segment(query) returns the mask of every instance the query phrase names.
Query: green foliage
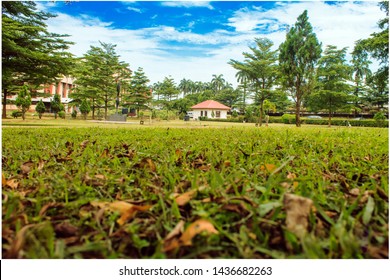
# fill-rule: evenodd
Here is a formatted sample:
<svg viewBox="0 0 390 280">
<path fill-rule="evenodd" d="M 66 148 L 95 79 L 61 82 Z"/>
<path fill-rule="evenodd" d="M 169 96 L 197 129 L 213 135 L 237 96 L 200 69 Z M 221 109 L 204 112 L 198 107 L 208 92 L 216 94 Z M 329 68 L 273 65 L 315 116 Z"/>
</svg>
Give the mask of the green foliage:
<svg viewBox="0 0 390 280">
<path fill-rule="evenodd" d="M 281 77 L 281 81 L 283 86 L 289 93 L 295 102 L 296 116 L 296 126 L 300 126 L 300 112 L 303 99 L 311 93 L 314 83 L 315 64 L 321 56 L 321 44 L 319 43 L 311 25 L 308 20 L 307 10 L 305 10 L 298 18 L 294 26 L 290 28 L 286 36 L 286 40 L 279 46 L 279 62 Z"/>
<path fill-rule="evenodd" d="M 283 114 L 281 118 L 281 120 L 284 122 L 282 123 L 289 124 L 295 123 L 295 120 L 296 116 L 291 114 Z"/>
<path fill-rule="evenodd" d="M 352 68 L 346 61 L 346 57 L 347 47 L 339 50 L 334 46 L 330 45 L 325 50 L 323 56 L 318 60 L 317 77 L 317 84 L 314 93 L 309 96 L 309 105 L 312 110 L 317 111 L 325 108 L 329 114 L 329 126 L 331 122 L 331 114 L 344 107 L 353 100 L 350 94 L 352 90 L 349 81 L 351 80 Z"/>
<path fill-rule="evenodd" d="M 16 110 L 12 112 L 11 115 L 14 119 L 15 118 L 22 117 L 22 113 L 23 112 L 19 111 Z"/>
<path fill-rule="evenodd" d="M 39 118 L 40 119 L 41 119 L 43 114 L 46 110 L 46 108 L 42 100 L 42 98 L 37 104 L 35 109 L 38 114 Z"/>
<path fill-rule="evenodd" d="M 72 119 L 76 119 L 77 117 L 77 112 L 78 111 L 74 110 L 71 112 L 71 115 Z"/>
<path fill-rule="evenodd" d="M 51 110 L 54 114 L 55 119 L 57 119 L 57 113 L 64 110 L 64 106 L 61 102 L 61 98 L 59 94 L 56 93 L 53 97 L 53 99 L 50 104 L 51 108 Z"/>
<path fill-rule="evenodd" d="M 65 119 L 66 113 L 64 111 L 60 111 L 59 113 L 58 111 L 58 115 L 61 119 Z"/>
<path fill-rule="evenodd" d="M 129 90 L 129 94 L 124 96 L 122 100 L 123 104 L 124 104 L 133 108 L 136 108 L 138 116 L 140 109 L 147 109 L 152 97 L 151 90 L 148 84 L 150 81 L 146 76 L 142 68 L 137 68 L 139 69 L 132 74 Z"/>
<path fill-rule="evenodd" d="M 73 61 L 72 54 L 66 51 L 72 43 L 64 40 L 68 36 L 48 32 L 46 22 L 55 15 L 37 10 L 36 3 L 29 1 L 2 1 L 2 79 L 3 101 L 3 117 L 5 117 L 6 109 L 6 98 L 8 94 L 13 93 L 15 86 L 20 86 L 27 82 L 30 87 L 38 87 L 42 84 L 54 82 L 58 76 L 68 74 L 72 67 Z"/>
<path fill-rule="evenodd" d="M 379 122 L 387 119 L 386 118 L 386 117 L 383 112 L 379 112 L 375 114 L 373 118 L 376 119 L 374 120 Z"/>
<path fill-rule="evenodd" d="M 85 98 L 81 103 L 80 107 L 79 108 L 80 111 L 84 118 L 85 120 L 87 117 L 87 116 L 91 110 L 89 103 Z"/>
<path fill-rule="evenodd" d="M 19 92 L 17 97 L 15 101 L 15 105 L 21 110 L 23 120 L 25 120 L 25 114 L 29 109 L 31 105 L 32 102 L 31 99 L 30 91 L 27 85 L 23 85 L 20 91 Z"/>
<path fill-rule="evenodd" d="M 118 95 L 118 87 L 120 84 L 120 90 L 119 95 L 128 93 L 130 89 L 129 81 L 131 75 L 131 71 L 128 64 L 120 61 L 115 49 L 116 45 L 100 42 L 100 47 L 92 46 L 90 48 L 81 60 L 79 60 L 74 72 L 76 80 L 75 84 L 77 85 L 70 97 L 79 102 L 85 99 L 88 99 L 92 108 L 92 118 L 94 118 L 95 108 L 104 107 L 104 118 L 107 118 L 108 109 L 116 106 L 116 102 Z"/>
</svg>

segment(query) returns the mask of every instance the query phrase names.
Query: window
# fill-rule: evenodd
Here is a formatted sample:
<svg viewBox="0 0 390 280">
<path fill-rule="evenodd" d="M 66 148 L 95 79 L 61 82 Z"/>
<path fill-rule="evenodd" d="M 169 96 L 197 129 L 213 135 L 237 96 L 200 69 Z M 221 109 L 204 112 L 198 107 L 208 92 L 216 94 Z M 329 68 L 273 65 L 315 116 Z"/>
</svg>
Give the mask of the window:
<svg viewBox="0 0 390 280">
<path fill-rule="evenodd" d="M 216 118 L 220 118 L 221 116 L 221 111 L 216 111 Z"/>
<path fill-rule="evenodd" d="M 205 117 L 207 117 L 207 111 L 205 111 Z"/>
<path fill-rule="evenodd" d="M 201 111 L 201 116 L 203 116 L 203 111 Z"/>
</svg>

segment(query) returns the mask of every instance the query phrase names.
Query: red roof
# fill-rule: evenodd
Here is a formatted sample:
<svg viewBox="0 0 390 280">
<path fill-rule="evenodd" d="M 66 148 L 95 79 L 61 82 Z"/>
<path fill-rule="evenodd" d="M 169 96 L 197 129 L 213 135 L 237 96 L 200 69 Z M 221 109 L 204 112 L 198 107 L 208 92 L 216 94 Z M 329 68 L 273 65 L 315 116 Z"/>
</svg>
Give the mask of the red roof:
<svg viewBox="0 0 390 280">
<path fill-rule="evenodd" d="M 215 109 L 230 110 L 230 107 L 224 105 L 216 101 L 212 100 L 207 100 L 191 107 L 191 109 Z"/>
</svg>

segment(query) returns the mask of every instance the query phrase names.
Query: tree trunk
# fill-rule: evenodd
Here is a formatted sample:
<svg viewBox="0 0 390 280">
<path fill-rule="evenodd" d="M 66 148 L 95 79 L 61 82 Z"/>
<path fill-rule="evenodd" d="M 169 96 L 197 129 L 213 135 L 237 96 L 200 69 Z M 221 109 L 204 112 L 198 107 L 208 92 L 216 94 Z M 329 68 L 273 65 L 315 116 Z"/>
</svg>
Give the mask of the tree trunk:
<svg viewBox="0 0 390 280">
<path fill-rule="evenodd" d="M 6 88 L 4 88 L 4 92 L 3 95 L 4 93 L 3 107 L 2 118 L 5 119 L 7 117 L 6 112 L 6 103 L 7 99 L 6 101 L 7 94 L 8 92 Z"/>
<path fill-rule="evenodd" d="M 104 111 L 105 111 L 104 115 L 104 119 L 107 120 L 107 116 L 108 106 L 108 100 L 105 100 L 105 106 Z"/>
<path fill-rule="evenodd" d="M 296 126 L 299 127 L 301 126 L 300 113 L 301 102 L 300 98 L 297 98 L 296 107 Z"/>
<path fill-rule="evenodd" d="M 265 101 L 261 100 L 260 102 L 260 106 L 259 110 L 260 109 L 259 124 L 260 128 L 262 126 L 263 116 L 263 102 Z"/>
<path fill-rule="evenodd" d="M 94 99 L 92 99 L 92 120 L 96 119 L 95 118 L 95 106 Z"/>
</svg>

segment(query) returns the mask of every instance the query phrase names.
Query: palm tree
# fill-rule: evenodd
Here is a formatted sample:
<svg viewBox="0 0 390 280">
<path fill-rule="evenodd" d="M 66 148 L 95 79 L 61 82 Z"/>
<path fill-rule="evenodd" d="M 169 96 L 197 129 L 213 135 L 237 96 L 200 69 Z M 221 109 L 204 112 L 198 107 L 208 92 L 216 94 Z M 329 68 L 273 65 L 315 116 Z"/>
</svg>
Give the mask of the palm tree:
<svg viewBox="0 0 390 280">
<path fill-rule="evenodd" d="M 225 83 L 225 79 L 223 78 L 223 74 L 218 74 L 220 75 L 213 74 L 212 77 L 211 83 L 213 87 L 214 91 L 214 95 L 218 95 L 217 94 L 223 87 Z"/>
<path fill-rule="evenodd" d="M 186 80 L 188 79 L 183 78 L 180 82 L 178 86 L 183 95 L 184 98 L 188 93 L 192 92 L 191 91 L 190 89 L 191 83 L 192 81 L 190 80 Z"/>
<path fill-rule="evenodd" d="M 250 74 L 242 69 L 238 71 L 235 76 L 237 78 L 237 82 L 241 83 L 239 87 L 243 89 L 242 99 L 243 105 L 243 113 L 245 114 L 246 105 L 247 91 L 250 79 Z"/>
</svg>

